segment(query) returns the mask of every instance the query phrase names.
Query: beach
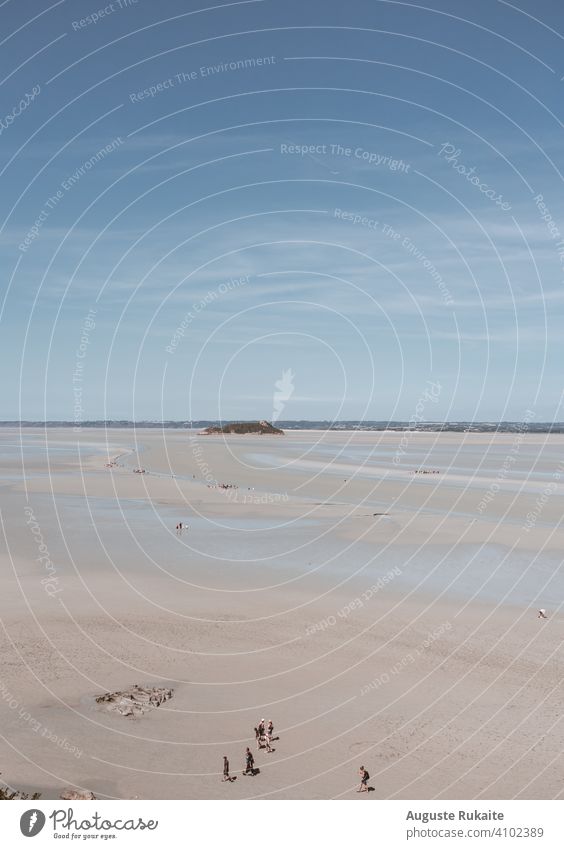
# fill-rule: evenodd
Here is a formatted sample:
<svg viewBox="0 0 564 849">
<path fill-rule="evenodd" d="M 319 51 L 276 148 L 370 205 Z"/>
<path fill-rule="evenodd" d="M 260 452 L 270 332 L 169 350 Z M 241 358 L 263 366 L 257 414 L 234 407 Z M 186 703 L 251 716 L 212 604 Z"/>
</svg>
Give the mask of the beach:
<svg viewBox="0 0 564 849">
<path fill-rule="evenodd" d="M 56 799 L 66 787 L 84 788 L 100 799 L 356 798 L 359 765 L 368 766 L 372 798 L 441 799 L 561 798 L 564 789 L 561 773 L 564 732 L 561 720 L 564 577 L 561 573 L 564 436 L 522 432 L 508 434 L 287 431 L 284 436 L 209 436 L 183 430 L 1 428 L 0 433 L 0 513 L 2 524 L 0 615 L 0 774 L 8 786 Z M 173 689 L 172 699 L 131 718 L 109 712 L 95 698 L 134 685 Z M 253 729 L 262 717 L 275 723 L 273 753 L 256 750 Z M 252 749 L 259 774 L 243 776 L 245 747 Z M 222 755 L 228 755 L 236 782 L 222 782 Z"/>
</svg>

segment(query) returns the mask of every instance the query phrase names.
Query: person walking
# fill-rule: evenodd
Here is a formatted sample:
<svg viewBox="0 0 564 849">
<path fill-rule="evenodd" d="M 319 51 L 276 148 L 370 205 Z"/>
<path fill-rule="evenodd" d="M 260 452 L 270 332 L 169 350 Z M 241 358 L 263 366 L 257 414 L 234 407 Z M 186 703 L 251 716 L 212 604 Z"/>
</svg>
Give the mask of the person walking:
<svg viewBox="0 0 564 849">
<path fill-rule="evenodd" d="M 224 754 L 223 759 L 223 781 L 231 781 L 231 778 L 229 772 L 229 762 L 228 758 Z"/>
<path fill-rule="evenodd" d="M 370 776 L 368 772 L 363 765 L 361 765 L 359 771 L 361 777 L 361 781 L 359 787 L 356 792 L 368 792 L 368 780 Z"/>
<path fill-rule="evenodd" d="M 251 751 L 247 746 L 245 754 L 246 763 L 246 767 L 242 774 L 246 775 L 250 774 L 253 775 L 254 773 L 254 758 Z"/>
</svg>

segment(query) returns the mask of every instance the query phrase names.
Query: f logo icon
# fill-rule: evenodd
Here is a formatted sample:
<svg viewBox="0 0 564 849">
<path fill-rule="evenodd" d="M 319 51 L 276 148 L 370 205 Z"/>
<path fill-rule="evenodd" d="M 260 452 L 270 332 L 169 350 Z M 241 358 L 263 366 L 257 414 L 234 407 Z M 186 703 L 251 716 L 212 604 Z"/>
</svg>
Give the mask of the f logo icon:
<svg viewBox="0 0 564 849">
<path fill-rule="evenodd" d="M 40 833 L 44 826 L 46 821 L 45 815 L 41 810 L 33 809 L 25 812 L 20 819 L 20 829 L 23 835 L 27 837 L 33 837 Z"/>
</svg>

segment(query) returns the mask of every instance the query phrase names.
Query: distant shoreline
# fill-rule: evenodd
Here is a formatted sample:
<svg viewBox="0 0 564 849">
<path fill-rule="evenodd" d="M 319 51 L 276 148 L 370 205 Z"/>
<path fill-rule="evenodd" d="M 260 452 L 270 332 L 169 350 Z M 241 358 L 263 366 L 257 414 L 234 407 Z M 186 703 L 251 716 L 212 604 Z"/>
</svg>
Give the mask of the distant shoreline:
<svg viewBox="0 0 564 849">
<path fill-rule="evenodd" d="M 435 433 L 439 432 L 462 433 L 515 433 L 560 434 L 564 433 L 564 422 L 526 422 L 512 421 L 490 422 L 419 422 L 415 428 L 412 423 L 405 421 L 362 421 L 352 420 L 332 422 L 315 420 L 310 421 L 300 420 L 292 421 L 277 421 L 278 426 L 284 431 L 361 432 L 390 432 Z M 0 428 L 64 428 L 73 429 L 77 432 L 87 429 L 172 429 L 190 431 L 199 431 L 204 428 L 228 424 L 232 420 L 220 420 L 164 421 L 95 420 L 81 422 L 78 427 L 76 421 L 33 421 L 29 420 L 17 421 L 0 421 Z"/>
</svg>

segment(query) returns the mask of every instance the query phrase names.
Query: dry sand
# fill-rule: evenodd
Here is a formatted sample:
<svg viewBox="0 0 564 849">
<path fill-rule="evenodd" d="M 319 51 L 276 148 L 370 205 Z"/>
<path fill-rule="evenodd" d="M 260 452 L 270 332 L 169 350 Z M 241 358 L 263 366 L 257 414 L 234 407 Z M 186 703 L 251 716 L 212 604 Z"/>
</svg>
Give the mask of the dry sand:
<svg viewBox="0 0 564 849">
<path fill-rule="evenodd" d="M 369 768 L 375 798 L 552 798 L 562 796 L 562 655 L 564 578 L 561 574 L 564 437 L 539 435 L 411 434 L 399 454 L 401 434 L 292 432 L 283 437 L 201 437 L 178 431 L 61 430 L 23 431 L 23 451 L 18 431 L 0 430 L 2 547 L 0 609 L 0 773 L 11 786 L 56 798 L 68 785 L 89 789 L 99 798 L 353 798 L 359 764 Z M 94 697 L 135 685 L 174 688 L 172 699 L 133 719 L 104 711 Z M 256 752 L 253 728 L 263 716 L 275 723 L 274 753 Z M 242 776 L 245 746 L 253 748 L 258 776 Z M 222 755 L 228 754 L 236 782 L 221 783 Z M 207 484 L 217 481 L 237 484 L 239 489 L 223 490 Z M 412 475 L 420 468 L 441 469 L 438 475 Z M 538 607 L 547 607 L 549 620 L 536 619 Z M 179 536 L 174 529 L 179 520 L 190 527 Z M 118 467 L 105 468 L 108 457 L 118 457 Z"/>
</svg>

